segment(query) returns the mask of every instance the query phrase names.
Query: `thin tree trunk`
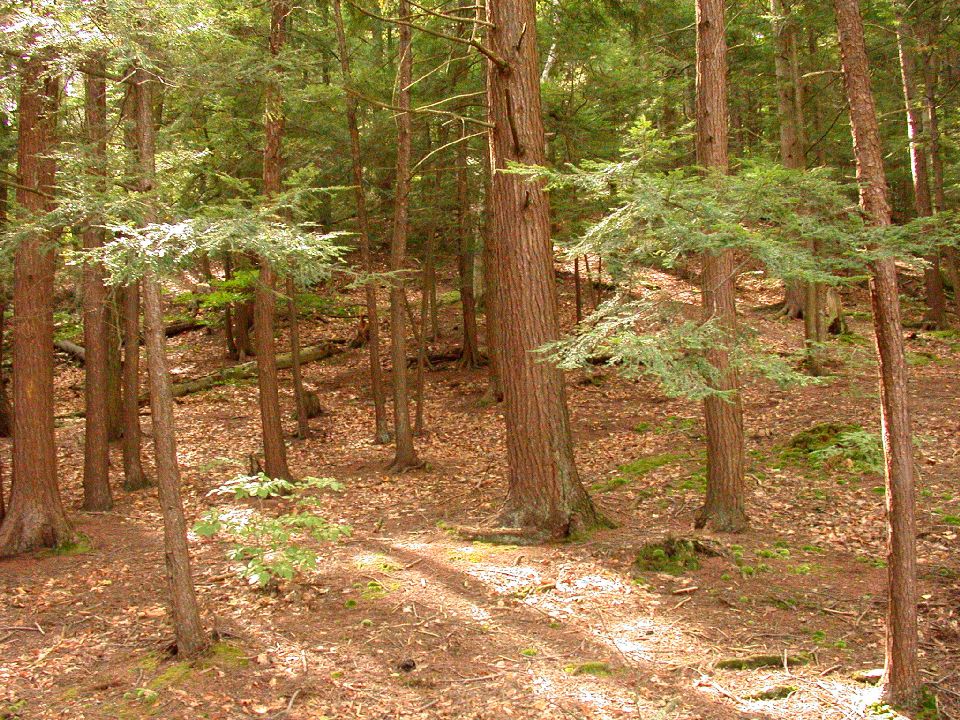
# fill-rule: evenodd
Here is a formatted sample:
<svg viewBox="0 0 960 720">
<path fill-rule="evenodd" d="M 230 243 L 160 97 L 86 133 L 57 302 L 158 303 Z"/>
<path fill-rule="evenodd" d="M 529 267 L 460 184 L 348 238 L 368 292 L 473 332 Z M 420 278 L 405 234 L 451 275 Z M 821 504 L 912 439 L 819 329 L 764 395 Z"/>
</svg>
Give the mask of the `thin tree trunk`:
<svg viewBox="0 0 960 720">
<path fill-rule="evenodd" d="M 165 345 L 166 340 L 160 286 L 153 274 L 148 272 L 143 279 L 145 340 L 150 388 L 151 413 L 161 510 L 163 520 L 165 557 L 178 656 L 190 658 L 198 655 L 206 646 L 190 566 L 186 525 L 180 493 L 181 480 L 177 457 L 176 434 L 171 387 Z M 152 106 L 154 81 L 145 69 L 137 66 L 133 79 L 136 86 L 136 125 L 139 173 L 138 188 L 147 198 L 147 207 L 153 203 L 149 196 L 154 190 L 155 164 L 155 130 Z"/>
<path fill-rule="evenodd" d="M 725 393 L 726 397 L 711 395 L 704 401 L 707 438 L 707 483 L 706 500 L 694 523 L 699 529 L 709 524 L 718 531 L 741 532 L 747 528 L 743 417 L 738 373 L 729 360 L 737 329 L 736 306 L 736 259 L 733 250 L 707 251 L 703 256 L 702 289 L 705 320 L 717 319 L 728 334 L 724 343 L 708 352 L 708 360 L 716 371 L 715 389 Z M 723 0 L 697 0 L 697 151 L 699 165 L 713 172 L 726 173 L 728 168 L 727 48 Z"/>
<path fill-rule="evenodd" d="M 108 441 L 113 442 L 121 439 L 123 435 L 122 392 L 122 374 L 121 343 L 122 333 L 117 300 L 115 292 L 110 292 L 107 302 L 108 369 L 107 374 Z"/>
<path fill-rule="evenodd" d="M 508 492 L 500 523 L 518 529 L 533 539 L 563 538 L 579 528 L 591 528 L 603 522 L 580 480 L 574 459 L 563 374 L 534 351 L 559 337 L 548 200 L 541 182 L 522 175 L 502 172 L 512 162 L 528 165 L 544 164 L 545 136 L 541 108 L 536 30 L 536 4 L 534 0 L 503 0 L 488 4 L 489 46 L 498 61 L 488 60 L 488 107 L 492 130 L 491 165 L 494 170 L 488 207 L 492 215 L 491 235 L 494 239 L 499 322 L 509 475 Z"/>
<path fill-rule="evenodd" d="M 934 213 L 929 179 L 929 167 L 923 129 L 922 101 L 917 86 L 915 49 L 917 42 L 913 29 L 902 5 L 898 2 L 895 7 L 897 14 L 897 37 L 904 101 L 905 102 L 915 206 L 918 217 L 929 217 Z M 946 300 L 938 255 L 935 251 L 927 260 L 927 265 L 924 270 L 924 279 L 927 308 L 924 318 L 924 325 L 930 328 L 946 328 Z"/>
<path fill-rule="evenodd" d="M 907 398 L 908 387 L 895 263 L 892 258 L 873 262 L 871 290 L 880 374 L 882 430 L 885 450 L 888 547 L 888 589 L 886 667 L 882 684 L 886 701 L 901 707 L 913 705 L 919 697 L 920 685 L 917 658 L 916 534 L 914 472 L 909 409 Z M 873 224 L 882 227 L 891 223 L 880 135 L 872 90 L 859 0 L 834 0 L 845 86 L 848 100 L 862 209 Z"/>
<path fill-rule="evenodd" d="M 14 256 L 13 381 L 14 414 L 12 487 L 6 516 L 0 530 L 0 556 L 8 556 L 69 541 L 74 536 L 62 504 L 57 481 L 57 459 L 54 424 L 54 328 L 53 319 L 55 256 L 52 246 L 58 238 L 38 233 L 24 239 L 17 248 Z M 54 208 L 52 193 L 55 186 L 56 162 L 52 154 L 56 147 L 56 116 L 58 109 L 59 79 L 52 74 L 52 66 L 35 49 L 23 62 L 19 101 L 18 174 L 17 201 L 24 212 L 38 220 Z"/>
<path fill-rule="evenodd" d="M 290 327 L 291 365 L 293 380 L 298 432 L 298 438 L 303 439 L 310 437 L 309 419 L 306 404 L 306 393 L 303 382 L 300 355 L 301 347 L 298 311 L 296 300 L 296 286 L 291 278 L 287 278 L 286 287 L 289 321 Z"/>
<path fill-rule="evenodd" d="M 123 432 L 122 449 L 124 472 L 124 490 L 134 491 L 153 485 L 142 467 L 142 433 L 139 414 L 139 394 L 140 382 L 139 375 L 140 353 L 140 302 L 139 283 L 132 283 L 122 290 L 123 309 L 122 314 L 124 355 L 122 367 L 122 402 Z"/>
<path fill-rule="evenodd" d="M 114 506 L 109 479 L 109 421 L 108 400 L 109 378 L 108 295 L 103 269 L 98 263 L 86 262 L 83 272 L 83 295 L 85 362 L 85 436 L 82 509 L 89 511 L 108 511 Z M 95 190 L 102 193 L 106 190 L 107 116 L 106 82 L 103 78 L 104 61 L 101 54 L 89 60 L 93 72 L 84 75 L 86 131 L 90 147 L 87 172 L 91 175 Z M 89 217 L 82 232 L 84 250 L 95 250 L 103 245 L 104 233 L 97 217 Z"/>
<path fill-rule="evenodd" d="M 394 275 L 390 292 L 391 320 L 391 346 L 393 373 L 394 421 L 396 454 L 388 469 L 394 472 L 400 472 L 423 465 L 415 451 L 412 428 L 410 421 L 406 353 L 406 329 L 404 313 L 405 286 L 403 275 L 405 270 L 410 186 L 411 128 L 410 100 L 413 64 L 411 30 L 406 24 L 399 27 L 399 68 L 397 78 L 397 122 L 398 142 L 393 231 L 391 246 L 390 268 Z M 400 17 L 408 17 L 410 9 L 408 0 L 400 0 Z"/>
<path fill-rule="evenodd" d="M 369 338 L 368 347 L 372 394 L 375 412 L 375 443 L 384 444 L 391 440 L 387 416 L 385 394 L 380 360 L 381 342 L 376 280 L 370 280 L 365 285 L 365 298 Z M 363 166 L 357 116 L 357 100 L 347 91 L 346 98 L 346 112 L 350 142 L 355 201 L 357 212 L 360 245 L 361 265 L 365 273 L 373 273 L 373 265 L 370 248 L 369 223 L 366 201 Z M 340 0 L 331 0 L 334 14 L 343 85 L 347 88 L 352 84 L 349 57 L 341 11 Z"/>
<path fill-rule="evenodd" d="M 576 322 L 579 323 L 583 321 L 583 304 L 580 269 L 580 257 L 578 254 L 574 259 L 575 302 L 576 314 Z"/>
<path fill-rule="evenodd" d="M 238 345 L 235 339 L 234 328 L 234 307 L 232 303 L 227 303 L 224 309 L 224 319 L 225 339 L 228 359 L 239 360 L 239 350 Z M 232 253 L 228 251 L 224 257 L 224 279 L 227 281 L 233 279 L 233 257 Z"/>
<path fill-rule="evenodd" d="M 459 272 L 462 314 L 462 351 L 460 365 L 471 370 L 481 365 L 476 315 L 476 300 L 474 292 L 474 249 L 469 224 L 469 213 L 470 205 L 467 160 L 467 144 L 464 139 L 466 132 L 465 125 L 461 121 L 457 149 L 457 169 L 456 173 L 457 201 L 458 267 Z"/>
<path fill-rule="evenodd" d="M 264 457 L 264 471 L 270 478 L 290 478 L 291 474 L 287 464 L 279 399 L 279 387 L 276 363 L 275 318 L 275 273 L 266 258 L 259 258 L 260 273 L 256 289 L 254 308 L 255 343 L 258 360 L 258 383 Z M 267 83 L 265 114 L 265 142 L 263 158 L 263 182 L 264 194 L 267 199 L 275 197 L 281 190 L 282 156 L 282 141 L 285 123 L 282 93 L 274 79 Z M 273 58 L 278 55 L 286 41 L 286 22 L 291 9 L 286 0 L 271 0 L 270 51 Z"/>
<path fill-rule="evenodd" d="M 502 362 L 498 305 L 499 266 L 497 259 L 493 229 L 491 153 L 492 135 L 488 132 L 484 137 L 483 167 L 484 189 L 484 216 L 481 228 L 483 244 L 482 255 L 484 267 L 483 277 L 484 285 L 484 302 L 486 325 L 486 341 L 488 361 L 488 386 L 483 401 L 490 403 L 501 403 L 504 397 L 502 379 Z"/>
</svg>

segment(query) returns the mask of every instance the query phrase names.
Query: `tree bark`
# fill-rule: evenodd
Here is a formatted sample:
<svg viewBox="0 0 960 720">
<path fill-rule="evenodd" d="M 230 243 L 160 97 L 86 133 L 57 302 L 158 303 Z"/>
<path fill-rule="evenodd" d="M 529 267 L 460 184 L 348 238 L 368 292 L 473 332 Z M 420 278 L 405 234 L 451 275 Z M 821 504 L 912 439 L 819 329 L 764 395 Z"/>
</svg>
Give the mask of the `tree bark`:
<svg viewBox="0 0 960 720">
<path fill-rule="evenodd" d="M 161 293 L 159 283 L 151 271 L 143 279 L 145 337 L 150 388 L 151 411 L 160 504 L 163 519 L 165 557 L 176 642 L 177 654 L 182 657 L 195 657 L 206 647 L 190 565 L 186 525 L 180 493 L 181 480 L 177 457 L 176 434 L 170 378 L 166 353 Z M 138 157 L 138 189 L 146 198 L 147 208 L 151 207 L 155 173 L 155 129 L 152 107 L 154 81 L 144 67 L 136 66 L 133 79 L 136 87 L 136 126 Z M 146 220 L 153 221 L 152 213 L 149 209 Z"/>
<path fill-rule="evenodd" d="M 483 275 L 484 289 L 484 305 L 486 324 L 486 342 L 489 367 L 488 385 L 484 400 L 491 403 L 503 402 L 502 367 L 497 290 L 499 283 L 499 269 L 496 257 L 495 240 L 492 227 L 493 217 L 492 205 L 491 136 L 489 131 L 484 137 L 483 167 L 484 187 L 484 214 L 481 232 L 483 244 L 482 254 L 484 269 Z"/>
<path fill-rule="evenodd" d="M 135 491 L 153 485 L 142 467 L 142 433 L 139 414 L 140 318 L 140 300 L 139 283 L 133 283 L 122 289 L 122 314 L 124 355 L 122 367 L 122 405 L 123 431 L 122 450 L 124 473 L 124 490 Z"/>
<path fill-rule="evenodd" d="M 888 591 L 886 665 L 882 683 L 886 701 L 901 706 L 912 706 L 919 698 L 920 684 L 917 660 L 916 537 L 914 471 L 909 408 L 907 400 L 908 382 L 904 352 L 896 269 L 893 258 L 874 261 L 872 268 L 871 294 L 879 360 L 882 428 L 885 455 L 888 546 Z M 862 208 L 872 224 L 882 227 L 891 223 L 881 142 L 870 78 L 867 53 L 859 0 L 834 0 L 845 87 L 848 101 Z"/>
<path fill-rule="evenodd" d="M 108 349 L 107 384 L 108 441 L 113 442 L 121 439 L 123 435 L 122 392 L 122 371 L 121 344 L 122 332 L 116 293 L 110 293 L 107 302 L 107 327 Z"/>
<path fill-rule="evenodd" d="M 254 301 L 254 327 L 258 374 L 259 398 L 264 456 L 264 471 L 271 478 L 290 478 L 283 435 L 276 361 L 275 320 L 275 274 L 266 258 L 259 258 L 260 272 Z M 282 155 L 282 141 L 285 123 L 282 94 L 275 78 L 267 82 L 265 114 L 265 142 L 263 158 L 263 188 L 266 199 L 274 198 L 281 191 Z M 286 24 L 291 6 L 284 0 L 271 0 L 270 53 L 275 58 L 286 43 Z"/>
<path fill-rule="evenodd" d="M 21 242 L 14 255 L 13 382 L 14 413 L 12 486 L 7 512 L 0 530 L 0 556 L 7 556 L 71 541 L 73 534 L 62 504 L 57 481 L 57 459 L 54 423 L 54 383 L 53 317 L 55 256 L 52 246 L 58 237 L 36 232 Z M 35 50 L 23 62 L 19 101 L 18 176 L 17 201 L 25 213 L 36 221 L 54 208 L 52 195 L 55 187 L 56 163 L 52 153 L 56 150 L 56 118 L 60 85 L 51 64 Z"/>
<path fill-rule="evenodd" d="M 386 409 L 386 402 L 380 358 L 381 347 L 379 314 L 376 281 L 370 280 L 365 285 L 365 297 L 369 338 L 368 347 L 372 394 L 375 413 L 375 443 L 384 444 L 391 441 Z M 365 273 L 373 273 L 373 265 L 370 248 L 368 211 L 367 211 L 363 168 L 357 112 L 357 100 L 347 91 L 345 101 L 349 135 L 355 200 L 357 212 L 360 247 L 361 265 Z M 340 0 L 332 0 L 343 84 L 346 89 L 352 84 L 350 64 L 340 4 Z"/>
<path fill-rule="evenodd" d="M 536 351 L 559 336 L 548 200 L 542 182 L 521 175 L 503 172 L 511 161 L 531 166 L 544 163 L 545 137 L 541 106 L 536 29 L 536 4 L 534 0 L 503 0 L 488 3 L 489 47 L 498 60 L 489 59 L 487 83 L 489 118 L 492 124 L 491 163 L 493 170 L 489 203 L 495 263 L 498 279 L 496 295 L 504 395 L 509 483 L 500 524 L 520 529 L 530 536 L 545 539 L 564 538 L 579 528 L 590 528 L 603 522 L 581 482 L 575 465 L 563 375 L 555 366 L 543 361 Z"/>
<path fill-rule="evenodd" d="M 109 479 L 109 418 L 108 395 L 109 386 L 108 292 L 105 285 L 103 268 L 97 263 L 86 262 L 83 272 L 83 295 L 85 362 L 85 436 L 83 482 L 83 509 L 89 511 L 106 511 L 112 508 L 113 500 Z M 107 114 L 106 82 L 103 77 L 104 61 L 101 54 L 88 60 L 94 71 L 84 74 L 85 100 L 85 118 L 89 152 L 87 172 L 91 175 L 94 188 L 99 194 L 106 191 Z M 103 245 L 104 233 L 98 217 L 89 217 L 82 231 L 84 250 L 95 250 Z"/>
<path fill-rule="evenodd" d="M 913 28 L 902 5 L 898 2 L 895 7 L 897 14 L 897 38 L 903 93 L 905 103 L 915 207 L 918 217 L 929 217 L 934 213 L 929 178 L 929 168 L 923 124 L 923 106 L 917 84 L 915 47 L 917 43 Z M 924 270 L 924 280 L 927 309 L 924 318 L 924 325 L 930 328 L 943 328 L 947 326 L 946 301 L 938 254 L 935 252 L 927 258 L 927 265 Z"/>
<path fill-rule="evenodd" d="M 747 528 L 743 417 L 738 373 L 729 360 L 737 329 L 736 304 L 736 259 L 733 250 L 708 251 L 703 255 L 702 290 L 705 321 L 717 319 L 728 335 L 725 344 L 710 350 L 707 358 L 716 373 L 715 389 L 725 393 L 725 397 L 712 395 L 704 401 L 707 438 L 707 483 L 706 500 L 695 521 L 698 529 L 709 525 L 720 532 L 741 532 Z M 697 0 L 697 152 L 699 164 L 708 171 L 726 174 L 728 170 L 727 54 L 724 0 Z"/>
<path fill-rule="evenodd" d="M 409 412 L 409 400 L 406 358 L 405 285 L 403 274 L 405 270 L 410 186 L 411 130 L 410 93 L 413 65 L 411 27 L 402 24 L 399 28 L 399 66 L 397 79 L 396 118 L 398 141 L 393 229 L 391 246 L 390 269 L 394 273 L 390 293 L 391 333 L 391 348 L 393 371 L 394 424 L 396 455 L 387 468 L 393 472 L 402 472 L 422 465 L 415 450 Z M 409 0 L 400 0 L 400 17 L 408 17 L 410 8 Z"/>
<path fill-rule="evenodd" d="M 474 251 L 469 219 L 469 189 L 467 159 L 467 145 L 465 141 L 465 125 L 461 121 L 456 155 L 457 161 L 457 227 L 459 251 L 458 255 L 462 316 L 462 352 L 460 364 L 463 368 L 474 369 L 481 366 L 476 315 L 476 300 L 474 292 Z"/>
</svg>

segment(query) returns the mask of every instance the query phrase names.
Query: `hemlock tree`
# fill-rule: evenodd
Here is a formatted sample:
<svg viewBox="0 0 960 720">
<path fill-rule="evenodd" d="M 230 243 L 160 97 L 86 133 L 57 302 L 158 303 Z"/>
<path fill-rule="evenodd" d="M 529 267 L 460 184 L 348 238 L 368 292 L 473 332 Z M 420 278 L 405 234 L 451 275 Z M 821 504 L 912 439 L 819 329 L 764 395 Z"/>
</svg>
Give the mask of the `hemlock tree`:
<svg viewBox="0 0 960 720">
<path fill-rule="evenodd" d="M 562 372 L 537 353 L 538 349 L 558 339 L 559 333 L 548 200 L 541 180 L 508 170 L 510 164 L 543 165 L 545 140 L 541 106 L 535 0 L 499 0 L 487 4 L 489 38 L 487 91 L 491 137 L 490 148 L 492 179 L 487 207 L 494 246 L 500 373 L 504 393 L 508 471 L 508 492 L 500 523 L 536 539 L 564 538 L 578 528 L 595 526 L 602 521 L 577 474 Z"/>
<path fill-rule="evenodd" d="M 14 260 L 13 377 L 13 481 L 5 516 L 0 531 L 0 556 L 12 555 L 42 547 L 51 547 L 69 541 L 73 535 L 59 495 L 54 423 L 54 331 L 53 318 L 55 254 L 51 244 L 56 238 L 45 228 L 44 215 L 54 208 L 56 126 L 60 81 L 46 50 L 28 46 L 20 68 L 21 78 L 18 112 L 19 127 L 17 168 L 18 172 L 17 201 L 31 226 L 16 248 Z"/>
<path fill-rule="evenodd" d="M 85 364 L 85 418 L 83 486 L 83 510 L 104 511 L 112 508 L 113 501 L 109 479 L 109 422 L 110 356 L 108 318 L 109 296 L 104 282 L 103 269 L 96 262 L 84 266 L 83 293 Z M 108 138 L 106 81 L 103 77 L 105 66 L 102 52 L 97 52 L 90 60 L 89 72 L 84 75 L 85 101 L 84 106 L 88 145 L 88 169 L 94 190 L 102 194 L 106 187 L 107 142 Z M 102 246 L 104 238 L 101 218 L 94 216 L 89 218 L 82 231 L 84 248 L 89 250 Z"/>
<path fill-rule="evenodd" d="M 708 352 L 708 359 L 715 371 L 715 388 L 727 395 L 710 394 L 704 400 L 707 441 L 707 481 L 706 500 L 695 521 L 697 529 L 710 525 L 718 531 L 739 532 L 747 529 L 743 415 L 737 370 L 730 363 L 730 349 L 737 331 L 736 304 L 736 259 L 733 249 L 706 250 L 702 256 L 702 293 L 705 319 L 717 319 L 729 338 Z M 697 0 L 697 67 L 696 144 L 698 163 L 708 172 L 727 174 L 728 164 L 727 48 L 723 0 Z"/>
<path fill-rule="evenodd" d="M 919 698 L 920 686 L 917 658 L 918 638 L 916 572 L 916 527 L 913 452 L 907 395 L 908 387 L 895 260 L 887 256 L 873 260 L 870 287 L 879 362 L 882 429 L 885 460 L 888 546 L 888 591 L 886 665 L 882 683 L 886 700 L 899 705 L 911 705 Z M 834 0 L 844 81 L 848 102 L 862 209 L 871 224 L 882 228 L 892 224 L 876 109 L 872 89 L 859 0 Z"/>
<path fill-rule="evenodd" d="M 359 237 L 361 269 L 369 275 L 373 270 L 370 246 L 369 223 L 357 111 L 357 100 L 351 93 L 351 68 L 341 8 L 340 0 L 331 0 L 332 4 L 346 105 L 346 116 L 350 142 L 351 167 Z M 367 315 L 367 341 L 371 382 L 371 394 L 374 402 L 375 418 L 374 441 L 382 445 L 390 442 L 390 436 L 380 360 L 380 329 L 377 286 L 375 279 L 365 282 L 365 303 Z"/>
<path fill-rule="evenodd" d="M 394 423 L 396 455 L 387 468 L 393 472 L 401 472 L 423 465 L 416 453 L 413 440 L 413 430 L 410 418 L 407 367 L 404 273 L 405 269 L 409 216 L 409 200 L 411 181 L 411 87 L 413 80 L 412 32 L 409 24 L 401 24 L 398 29 L 399 41 L 398 46 L 399 60 L 396 97 L 397 153 L 393 227 L 390 258 L 390 270 L 394 273 L 390 293 L 391 345 L 394 409 Z M 410 7 L 408 0 L 400 0 L 399 11 L 401 18 L 408 19 Z"/>
<path fill-rule="evenodd" d="M 181 479 L 177 456 L 176 434 L 171 385 L 166 353 L 161 289 L 155 272 L 148 269 L 143 278 L 145 336 L 150 387 L 150 401 L 160 504 L 164 527 L 164 542 L 166 567 L 178 656 L 193 657 L 206 647 L 191 570 L 187 538 L 187 529 L 180 492 Z M 147 222 L 155 221 L 150 194 L 154 192 L 156 133 L 153 116 L 153 88 L 156 82 L 147 69 L 139 65 L 134 70 L 135 99 L 135 122 L 139 165 L 138 170 L 138 190 L 146 196 Z"/>
<path fill-rule="evenodd" d="M 276 354 L 275 328 L 276 280 L 274 272 L 267 260 L 261 256 L 259 261 L 260 273 L 255 295 L 254 312 L 255 339 L 257 356 L 257 371 L 264 457 L 264 471 L 269 477 L 289 479 L 291 475 L 287 462 L 280 409 Z M 264 196 L 269 200 L 281 192 L 282 144 L 284 125 L 283 96 L 276 77 L 267 81 L 264 117 L 265 138 L 262 173 Z M 286 25 L 291 6 L 284 0 L 271 0 L 269 48 L 271 57 L 276 58 L 286 42 Z M 278 69 L 274 68 L 269 72 L 276 73 Z"/>
</svg>

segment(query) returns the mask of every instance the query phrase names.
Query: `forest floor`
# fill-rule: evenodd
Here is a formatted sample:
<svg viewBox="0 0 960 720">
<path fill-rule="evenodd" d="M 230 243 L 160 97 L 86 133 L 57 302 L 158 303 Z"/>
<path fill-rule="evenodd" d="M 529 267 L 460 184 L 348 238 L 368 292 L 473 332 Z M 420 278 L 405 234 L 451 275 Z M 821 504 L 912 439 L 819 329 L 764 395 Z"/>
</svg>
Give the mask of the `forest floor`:
<svg viewBox="0 0 960 720">
<path fill-rule="evenodd" d="M 482 404 L 486 374 L 442 363 L 427 375 L 426 434 L 416 442 L 427 467 L 398 477 L 383 473 L 392 451 L 371 442 L 372 414 L 363 349 L 304 367 L 308 386 L 318 391 L 327 413 L 313 422 L 314 437 L 289 443 L 292 470 L 299 476 L 334 477 L 344 484 L 342 492 L 314 492 L 312 512 L 353 529 L 348 537 L 311 546 L 320 556 L 316 569 L 264 591 L 237 576 L 224 538 L 191 536 L 195 575 L 206 624 L 218 637 L 211 656 L 190 664 L 165 654 L 173 638 L 165 605 L 161 520 L 154 494 L 116 492 L 116 510 L 105 514 L 71 513 L 87 541 L 72 550 L 0 561 L 0 718 L 448 718 L 839 719 L 893 716 L 876 707 L 876 689 L 857 675 L 882 666 L 886 582 L 882 477 L 849 456 L 822 464 L 782 452 L 795 434 L 825 421 L 878 427 L 878 401 L 866 296 L 856 289 L 847 296 L 852 333 L 832 346 L 839 374 L 825 384 L 783 390 L 765 381 L 750 382 L 745 394 L 753 528 L 742 536 L 711 536 L 724 548 L 721 556 L 686 554 L 654 571 L 639 572 L 633 562 L 646 544 L 688 537 L 703 493 L 704 447 L 699 405 L 666 397 L 649 381 L 624 381 L 605 368 L 569 374 L 569 397 L 580 472 L 615 528 L 562 544 L 531 548 L 462 542 L 448 526 L 489 524 L 504 496 L 504 431 L 499 407 Z M 924 677 L 939 694 L 941 718 L 960 718 L 960 486 L 960 335 L 908 331 L 919 476 L 921 659 Z M 259 449 L 256 384 L 241 382 L 185 397 L 177 407 L 185 506 L 191 524 L 213 507 L 280 512 L 290 500 L 242 501 L 210 492 L 246 469 L 248 456 Z M 799 346 L 803 326 L 758 308 L 776 302 L 781 290 L 754 275 L 745 275 L 741 309 L 766 346 L 788 353 Z M 199 331 L 171 341 L 171 366 L 177 379 L 196 377 L 223 364 L 222 335 Z M 83 421 L 64 418 L 58 431 L 61 484 L 68 508 L 79 506 Z M 82 370 L 61 359 L 57 374 L 58 412 L 66 415 L 82 404 Z M 307 322 L 304 345 L 353 333 L 350 321 Z M 457 346 L 457 307 L 443 307 L 440 350 Z M 651 274 L 650 284 L 696 303 L 694 289 L 667 275 Z M 121 487 L 119 447 L 112 458 L 115 487 Z M 568 277 L 562 290 L 568 316 L 572 290 Z"/>
</svg>

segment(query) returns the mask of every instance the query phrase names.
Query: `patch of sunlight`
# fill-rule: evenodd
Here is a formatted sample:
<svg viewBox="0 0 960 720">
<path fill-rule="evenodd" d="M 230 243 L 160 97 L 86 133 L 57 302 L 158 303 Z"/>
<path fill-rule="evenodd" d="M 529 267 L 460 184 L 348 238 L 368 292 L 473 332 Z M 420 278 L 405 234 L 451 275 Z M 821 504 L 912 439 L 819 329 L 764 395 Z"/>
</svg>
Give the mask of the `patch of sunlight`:
<svg viewBox="0 0 960 720">
<path fill-rule="evenodd" d="M 482 622 L 488 621 L 492 619 L 492 615 L 486 610 L 472 603 L 470 603 L 468 607 L 468 611 L 472 619 Z"/>
<path fill-rule="evenodd" d="M 466 571 L 470 574 L 493 588 L 498 594 L 511 594 L 521 589 L 542 584 L 541 573 L 533 568 L 522 566 L 501 566 L 485 565 L 481 567 L 471 568 Z"/>
<path fill-rule="evenodd" d="M 629 588 L 619 578 L 597 574 L 593 574 L 564 580 L 557 580 L 557 590 L 589 591 L 595 593 L 622 595 L 629 592 Z"/>
<path fill-rule="evenodd" d="M 381 553 L 358 553 L 353 556 L 354 565 L 361 570 L 377 570 L 381 572 L 391 572 L 401 570 L 403 566 L 393 559 Z"/>
<path fill-rule="evenodd" d="M 604 685 L 592 677 L 548 674 L 541 672 L 530 675 L 530 685 L 534 695 L 545 699 L 558 708 L 562 708 L 564 702 L 574 702 L 593 707 L 592 717 L 600 718 L 604 720 L 628 716 L 646 718 L 664 717 L 662 710 L 657 705 L 640 697 L 632 691 L 621 686 Z"/>
</svg>

